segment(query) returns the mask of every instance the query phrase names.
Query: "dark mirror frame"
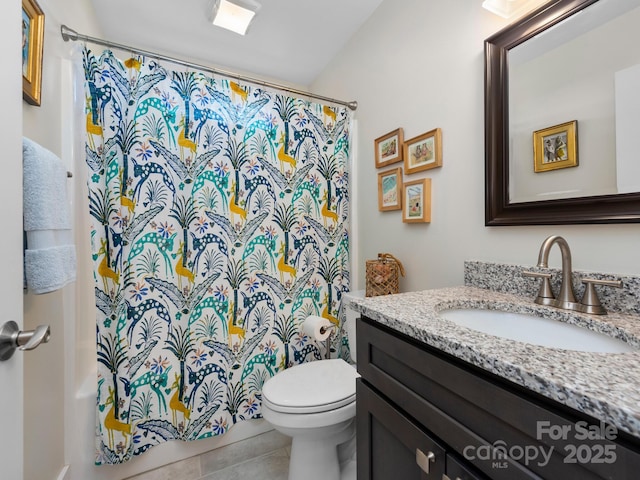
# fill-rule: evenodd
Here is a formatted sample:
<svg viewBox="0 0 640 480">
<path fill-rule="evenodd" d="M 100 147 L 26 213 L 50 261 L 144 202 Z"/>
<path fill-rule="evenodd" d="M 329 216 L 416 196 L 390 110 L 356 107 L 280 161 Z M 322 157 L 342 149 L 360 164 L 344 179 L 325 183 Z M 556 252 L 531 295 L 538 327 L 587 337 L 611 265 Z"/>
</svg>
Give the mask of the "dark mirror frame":
<svg viewBox="0 0 640 480">
<path fill-rule="evenodd" d="M 553 0 L 485 40 L 485 226 L 620 223 L 640 223 L 640 193 L 617 194 L 519 203 L 509 203 L 509 136 L 508 51 L 597 1 L 593 0 Z"/>
</svg>

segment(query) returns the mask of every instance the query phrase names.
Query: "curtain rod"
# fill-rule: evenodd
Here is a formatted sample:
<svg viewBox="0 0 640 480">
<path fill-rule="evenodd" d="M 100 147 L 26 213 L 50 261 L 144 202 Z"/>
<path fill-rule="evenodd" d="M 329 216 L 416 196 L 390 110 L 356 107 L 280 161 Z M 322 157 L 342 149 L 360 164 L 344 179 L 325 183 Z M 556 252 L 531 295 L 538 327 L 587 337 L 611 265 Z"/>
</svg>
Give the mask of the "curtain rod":
<svg viewBox="0 0 640 480">
<path fill-rule="evenodd" d="M 190 68 L 199 69 L 210 73 L 217 74 L 243 81 L 256 84 L 306 97 L 313 98 L 345 106 L 354 111 L 357 109 L 357 101 L 347 102 L 291 88 L 286 86 L 231 72 L 185 61 L 180 59 L 130 46 L 124 45 L 78 33 L 72 29 L 63 24 L 61 27 L 61 34 L 64 41 L 83 41 L 132 52 L 145 56 L 161 60 L 165 60 Z"/>
</svg>

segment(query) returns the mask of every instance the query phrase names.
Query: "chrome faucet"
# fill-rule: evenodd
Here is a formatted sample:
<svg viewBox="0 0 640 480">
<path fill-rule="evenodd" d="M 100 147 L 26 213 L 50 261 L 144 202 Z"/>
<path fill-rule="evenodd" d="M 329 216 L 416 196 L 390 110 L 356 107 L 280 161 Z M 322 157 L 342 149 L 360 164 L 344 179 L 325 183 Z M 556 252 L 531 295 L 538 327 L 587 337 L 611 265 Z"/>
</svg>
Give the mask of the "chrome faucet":
<svg viewBox="0 0 640 480">
<path fill-rule="evenodd" d="M 585 292 L 581 302 L 576 302 L 572 276 L 571 252 L 567 242 L 562 236 L 554 235 L 545 239 L 540 248 L 537 267 L 542 268 L 548 268 L 548 261 L 549 253 L 553 245 L 557 244 L 561 250 L 562 268 L 561 273 L 562 277 L 560 290 L 557 298 L 553 293 L 550 282 L 551 277 L 550 273 L 522 271 L 523 276 L 538 277 L 543 280 L 534 303 L 552 306 L 563 309 L 592 314 L 606 314 L 606 310 L 599 301 L 594 285 L 600 285 L 621 288 L 623 283 L 618 280 L 603 280 L 591 278 L 583 278 L 581 282 L 586 284 Z"/>
</svg>

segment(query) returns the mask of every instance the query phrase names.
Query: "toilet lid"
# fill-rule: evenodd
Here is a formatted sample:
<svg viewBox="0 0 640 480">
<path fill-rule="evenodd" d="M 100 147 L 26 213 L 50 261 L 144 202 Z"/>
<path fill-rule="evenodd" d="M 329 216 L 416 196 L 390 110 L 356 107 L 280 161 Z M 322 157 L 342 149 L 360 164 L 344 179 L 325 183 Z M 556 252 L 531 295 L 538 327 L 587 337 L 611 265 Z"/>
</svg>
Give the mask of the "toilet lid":
<svg viewBox="0 0 640 480">
<path fill-rule="evenodd" d="M 304 363 L 284 370 L 268 380 L 263 386 L 263 403 L 274 411 L 286 413 L 316 413 L 335 409 L 355 401 L 356 391 L 355 379 L 360 376 L 355 368 L 341 359 L 331 359 Z"/>
</svg>

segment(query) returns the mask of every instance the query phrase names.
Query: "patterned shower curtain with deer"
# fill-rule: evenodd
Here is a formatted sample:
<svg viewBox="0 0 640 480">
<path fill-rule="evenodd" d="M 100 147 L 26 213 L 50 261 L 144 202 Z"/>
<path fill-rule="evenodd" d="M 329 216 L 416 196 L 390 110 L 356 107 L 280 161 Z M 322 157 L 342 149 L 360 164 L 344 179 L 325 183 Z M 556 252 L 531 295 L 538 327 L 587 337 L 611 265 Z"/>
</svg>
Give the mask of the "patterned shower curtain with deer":
<svg viewBox="0 0 640 480">
<path fill-rule="evenodd" d="M 121 60 L 108 50 L 96 55 L 86 48 L 83 55 L 86 99 L 86 148 L 97 320 L 98 399 L 96 464 L 120 463 L 170 439 L 194 440 L 223 434 L 238 422 L 260 417 L 262 384 L 278 371 L 298 363 L 321 358 L 326 348 L 302 333 L 301 324 L 308 315 L 320 315 L 340 326 L 338 310 L 342 293 L 349 289 L 349 192 L 348 169 L 350 113 L 345 109 L 323 105 L 199 72 L 175 69 L 142 56 Z M 331 347 L 332 355 L 349 355 L 339 334 Z"/>
</svg>

